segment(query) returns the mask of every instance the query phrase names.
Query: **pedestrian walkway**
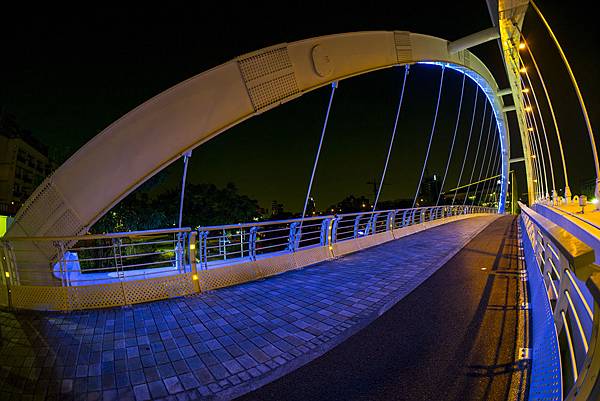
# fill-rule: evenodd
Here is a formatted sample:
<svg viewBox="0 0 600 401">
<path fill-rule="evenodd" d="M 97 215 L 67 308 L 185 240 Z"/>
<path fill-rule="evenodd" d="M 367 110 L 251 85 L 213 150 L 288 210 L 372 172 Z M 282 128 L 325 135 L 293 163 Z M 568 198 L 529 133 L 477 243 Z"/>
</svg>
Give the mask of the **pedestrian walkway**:
<svg viewBox="0 0 600 401">
<path fill-rule="evenodd" d="M 522 306 L 525 300 L 523 296 L 522 263 L 517 257 L 518 247 L 517 229 L 513 215 L 499 219 L 489 226 L 424 283 L 371 324 L 323 356 L 278 380 L 240 398 L 239 401 L 298 401 L 411 400 L 462 401 L 525 400 L 527 372 L 529 361 L 521 353 L 526 331 L 526 311 Z"/>
<path fill-rule="evenodd" d="M 66 313 L 10 312 L 0 310 L 0 399 L 122 400 L 177 399 L 231 399 L 272 381 L 320 356 L 370 323 L 432 275 L 497 216 L 473 217 L 440 226 L 354 254 L 263 280 L 186 297 L 128 307 Z"/>
</svg>

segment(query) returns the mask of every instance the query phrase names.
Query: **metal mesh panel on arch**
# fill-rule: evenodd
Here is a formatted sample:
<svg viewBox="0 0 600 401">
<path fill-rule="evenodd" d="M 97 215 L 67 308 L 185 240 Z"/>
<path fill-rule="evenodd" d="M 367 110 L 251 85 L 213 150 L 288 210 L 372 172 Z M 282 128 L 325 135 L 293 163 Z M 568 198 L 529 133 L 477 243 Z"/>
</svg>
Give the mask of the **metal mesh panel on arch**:
<svg viewBox="0 0 600 401">
<path fill-rule="evenodd" d="M 287 45 L 271 48 L 247 55 L 242 56 L 237 59 L 239 67 L 249 95 L 255 111 L 258 111 L 299 93 L 294 70 L 288 52 Z"/>
<path fill-rule="evenodd" d="M 396 51 L 396 55 L 398 64 L 402 64 L 407 63 L 412 61 L 412 48 L 410 34 L 409 32 L 401 31 L 394 31 L 394 39 Z"/>
</svg>

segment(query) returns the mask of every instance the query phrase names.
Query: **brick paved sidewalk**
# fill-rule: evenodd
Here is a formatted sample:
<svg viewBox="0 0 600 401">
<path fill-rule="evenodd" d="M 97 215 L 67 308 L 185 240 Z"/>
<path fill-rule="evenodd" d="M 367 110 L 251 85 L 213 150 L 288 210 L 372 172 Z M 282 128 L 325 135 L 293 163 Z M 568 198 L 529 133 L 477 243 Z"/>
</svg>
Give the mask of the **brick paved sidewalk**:
<svg viewBox="0 0 600 401">
<path fill-rule="evenodd" d="M 369 323 L 416 287 L 440 267 L 477 233 L 493 220 L 495 216 L 466 219 L 437 227 L 351 255 L 263 280 L 186 297 L 127 307 L 67 313 L 12 313 L 0 310 L 0 400 L 27 399 L 69 400 L 230 399 L 271 381 L 321 355 Z"/>
</svg>

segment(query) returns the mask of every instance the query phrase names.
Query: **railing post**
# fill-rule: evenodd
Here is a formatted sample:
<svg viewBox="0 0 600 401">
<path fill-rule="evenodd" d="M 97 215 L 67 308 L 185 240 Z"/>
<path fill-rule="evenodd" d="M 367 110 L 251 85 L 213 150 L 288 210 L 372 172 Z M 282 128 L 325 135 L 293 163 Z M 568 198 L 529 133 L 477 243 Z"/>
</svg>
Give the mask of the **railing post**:
<svg viewBox="0 0 600 401">
<path fill-rule="evenodd" d="M 336 216 L 332 221 L 331 225 L 330 238 L 330 242 L 329 240 L 330 245 L 331 245 L 337 242 L 337 232 L 339 223 L 341 219 L 340 217 Z"/>
<path fill-rule="evenodd" d="M 59 265 L 59 269 L 61 278 L 61 284 L 63 287 L 68 286 L 68 284 L 64 262 L 64 249 L 62 241 L 53 241 L 53 246 L 55 247 L 57 254 L 57 260 Z"/>
<path fill-rule="evenodd" d="M 182 274 L 182 266 L 185 273 L 184 253 L 184 248 L 183 244 L 185 243 L 185 234 L 183 233 L 177 233 L 177 240 L 175 248 L 175 260 L 176 268 L 180 274 L 181 272 Z"/>
<path fill-rule="evenodd" d="M 198 245 L 199 249 L 198 251 L 201 269 L 205 270 L 208 268 L 207 263 L 208 265 L 207 254 L 207 240 L 208 232 L 206 231 L 198 231 Z"/>
<path fill-rule="evenodd" d="M 370 218 L 367 226 L 365 230 L 365 236 L 370 235 L 376 234 L 376 226 L 378 217 L 381 213 L 373 213 Z"/>
<path fill-rule="evenodd" d="M 195 292 L 200 292 L 200 286 L 198 274 L 197 270 L 196 257 L 196 251 L 197 233 L 196 231 L 192 231 L 189 236 L 188 251 L 190 267 L 194 289 Z"/>
<path fill-rule="evenodd" d="M 298 222 L 294 222 L 290 224 L 290 227 L 288 239 L 288 250 L 292 252 L 296 251 L 299 244 L 299 238 L 297 238 L 298 234 L 299 227 L 299 223 Z"/>
<path fill-rule="evenodd" d="M 320 236 L 320 244 L 321 246 L 325 246 L 329 244 L 330 232 L 330 224 L 331 218 L 327 218 L 322 221 L 321 225 Z"/>
<path fill-rule="evenodd" d="M 357 215 L 355 218 L 354 227 L 354 237 L 352 238 L 358 238 L 359 234 L 360 219 L 361 215 Z"/>
<path fill-rule="evenodd" d="M 256 247 L 257 235 L 258 227 L 254 226 L 255 227 L 251 227 L 249 235 L 249 251 L 251 260 L 256 261 Z"/>
<path fill-rule="evenodd" d="M 391 231 L 394 229 L 394 225 L 395 221 L 396 211 L 390 211 L 387 216 L 386 223 L 386 231 Z"/>
<path fill-rule="evenodd" d="M 244 228 L 242 227 L 240 227 L 239 237 L 240 239 L 240 257 L 243 258 L 244 256 Z"/>
<path fill-rule="evenodd" d="M 4 285 L 6 288 L 6 306 L 10 309 L 12 309 L 11 288 L 11 277 L 9 265 L 9 261 L 8 246 L 4 241 L 0 241 L 0 272 L 1 276 L 0 281 L 0 285 Z"/>
</svg>

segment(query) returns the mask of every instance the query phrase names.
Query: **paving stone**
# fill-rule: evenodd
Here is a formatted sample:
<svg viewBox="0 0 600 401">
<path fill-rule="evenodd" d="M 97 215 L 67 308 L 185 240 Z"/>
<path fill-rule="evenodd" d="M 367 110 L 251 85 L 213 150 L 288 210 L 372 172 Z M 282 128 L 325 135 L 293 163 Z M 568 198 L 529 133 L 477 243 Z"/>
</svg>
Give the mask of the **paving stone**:
<svg viewBox="0 0 600 401">
<path fill-rule="evenodd" d="M 133 389 L 136 401 L 146 401 L 151 399 L 150 397 L 150 393 L 147 385 L 146 384 L 143 384 L 135 386 L 134 385 Z"/>
<path fill-rule="evenodd" d="M 39 397 L 71 399 L 102 396 L 107 399 L 145 400 L 151 397 L 168 399 L 205 398 L 246 381 L 250 381 L 320 347 L 326 347 L 357 324 L 376 315 L 382 306 L 407 294 L 437 269 L 439 262 L 485 223 L 486 218 L 473 218 L 438 227 L 337 259 L 262 280 L 185 297 L 119 308 L 58 313 L 17 313 L 0 310 L 0 332 L 6 341 L 0 343 L 0 393 L 0 398 Z M 423 258 L 422 253 L 435 257 Z"/>
</svg>

